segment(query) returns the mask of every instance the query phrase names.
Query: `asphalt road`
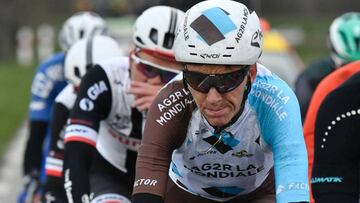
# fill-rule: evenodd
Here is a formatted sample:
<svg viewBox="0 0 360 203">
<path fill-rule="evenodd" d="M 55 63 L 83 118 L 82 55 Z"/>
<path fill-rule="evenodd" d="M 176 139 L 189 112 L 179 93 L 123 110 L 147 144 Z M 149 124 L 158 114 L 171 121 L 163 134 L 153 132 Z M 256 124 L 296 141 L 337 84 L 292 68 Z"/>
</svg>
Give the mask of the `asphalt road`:
<svg viewBox="0 0 360 203">
<path fill-rule="evenodd" d="M 15 203 L 22 186 L 22 174 L 21 168 L 26 137 L 26 127 L 24 123 L 21 128 L 17 132 L 14 138 L 10 144 L 9 144 L 5 154 L 1 159 L 0 164 L 0 203 Z"/>
</svg>

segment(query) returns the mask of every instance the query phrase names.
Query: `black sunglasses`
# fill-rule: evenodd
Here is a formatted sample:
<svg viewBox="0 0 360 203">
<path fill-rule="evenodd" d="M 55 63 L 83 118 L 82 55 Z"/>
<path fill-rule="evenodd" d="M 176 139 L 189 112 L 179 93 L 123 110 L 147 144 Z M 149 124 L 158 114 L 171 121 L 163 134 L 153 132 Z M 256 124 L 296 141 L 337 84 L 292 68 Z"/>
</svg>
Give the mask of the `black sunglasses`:
<svg viewBox="0 0 360 203">
<path fill-rule="evenodd" d="M 239 70 L 228 73 L 222 74 L 205 74 L 197 72 L 195 72 L 187 70 L 186 65 L 183 72 L 184 74 L 184 78 L 185 82 L 191 86 L 194 89 L 200 92 L 204 93 L 208 93 L 211 87 L 213 87 L 221 94 L 229 92 L 233 90 L 241 84 L 244 80 L 247 73 L 250 68 L 250 64 L 245 66 Z"/>
</svg>

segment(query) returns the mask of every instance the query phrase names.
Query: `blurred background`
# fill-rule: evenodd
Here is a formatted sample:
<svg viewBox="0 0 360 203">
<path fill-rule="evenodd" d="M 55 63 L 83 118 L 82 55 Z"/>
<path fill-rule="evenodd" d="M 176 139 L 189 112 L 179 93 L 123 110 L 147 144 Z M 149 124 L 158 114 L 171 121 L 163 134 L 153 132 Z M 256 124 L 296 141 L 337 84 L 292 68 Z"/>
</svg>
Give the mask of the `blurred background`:
<svg viewBox="0 0 360 203">
<path fill-rule="evenodd" d="M 81 0 L 0 0 L 0 156 L 0 203 L 1 201 L 3 177 L 7 175 L 1 167 L 9 165 L 11 161 L 18 164 L 22 161 L 5 155 L 9 154 L 22 156 L 23 148 L 13 143 L 19 142 L 20 137 L 15 134 L 24 134 L 24 130 L 19 127 L 26 125 L 26 116 L 29 102 L 31 81 L 38 63 L 58 49 L 57 34 L 62 24 L 69 16 L 78 11 L 89 10 L 94 11 L 106 18 L 112 34 L 123 47 L 129 43 L 134 18 L 145 9 L 154 5 L 169 5 L 185 10 L 200 1 L 197 0 Z M 326 43 L 328 28 L 334 18 L 346 12 L 360 10 L 360 0 L 348 0 L 344 1 L 338 0 L 249 0 L 239 1 L 244 3 L 269 23 L 270 30 L 265 39 L 265 50 L 260 62 L 272 67 L 275 72 L 280 71 L 279 75 L 292 86 L 297 74 L 303 70 L 306 65 L 314 59 L 327 55 L 329 51 Z M 7 152 L 11 147 L 16 148 L 11 152 Z"/>
</svg>

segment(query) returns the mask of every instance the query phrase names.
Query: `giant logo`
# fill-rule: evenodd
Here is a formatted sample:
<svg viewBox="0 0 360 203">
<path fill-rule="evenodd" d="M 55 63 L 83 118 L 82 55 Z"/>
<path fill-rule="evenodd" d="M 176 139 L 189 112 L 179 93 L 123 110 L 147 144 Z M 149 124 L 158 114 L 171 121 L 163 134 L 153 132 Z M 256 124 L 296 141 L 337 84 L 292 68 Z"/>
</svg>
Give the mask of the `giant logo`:
<svg viewBox="0 0 360 203">
<path fill-rule="evenodd" d="M 96 83 L 90 87 L 87 91 L 87 96 L 90 98 L 83 98 L 81 99 L 79 104 L 80 108 L 84 111 L 91 111 L 94 109 L 94 105 L 93 101 L 95 101 L 100 94 L 108 90 L 108 89 L 104 81 L 99 81 L 101 82 Z"/>
<path fill-rule="evenodd" d="M 202 15 L 200 16 L 191 23 L 190 26 L 192 28 L 199 34 L 198 38 L 205 42 L 210 46 L 215 43 L 224 39 L 226 34 L 236 29 L 236 26 L 229 16 L 228 17 L 229 13 L 222 9 L 218 7 L 214 7 L 203 11 Z"/>
</svg>

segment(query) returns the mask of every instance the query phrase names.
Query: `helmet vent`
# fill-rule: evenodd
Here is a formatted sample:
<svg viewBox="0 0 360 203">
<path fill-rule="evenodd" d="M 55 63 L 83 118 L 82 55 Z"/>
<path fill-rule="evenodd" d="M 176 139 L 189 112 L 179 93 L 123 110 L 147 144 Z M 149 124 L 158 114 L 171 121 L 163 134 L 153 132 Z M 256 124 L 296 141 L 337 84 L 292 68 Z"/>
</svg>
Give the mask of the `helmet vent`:
<svg viewBox="0 0 360 203">
<path fill-rule="evenodd" d="M 232 55 L 221 55 L 224 57 L 232 57 Z"/>
<path fill-rule="evenodd" d="M 152 28 L 150 31 L 149 37 L 154 44 L 158 44 L 158 31 L 156 29 Z"/>
<path fill-rule="evenodd" d="M 343 31 L 339 31 L 339 33 L 341 37 L 342 38 L 344 43 L 345 49 L 349 51 L 350 49 L 348 40 L 345 33 Z"/>
<path fill-rule="evenodd" d="M 145 45 L 145 44 L 139 36 L 137 36 L 136 38 L 136 42 L 137 40 L 140 44 Z"/>
<path fill-rule="evenodd" d="M 165 34 L 164 42 L 163 43 L 163 47 L 169 49 L 171 49 L 173 46 L 173 44 L 175 36 L 173 33 L 169 33 L 169 32 Z"/>
<path fill-rule="evenodd" d="M 235 47 L 226 47 L 226 49 L 235 49 Z"/>
<path fill-rule="evenodd" d="M 74 69 L 75 76 L 79 78 L 81 78 L 80 73 L 79 67 L 76 66 Z"/>
<path fill-rule="evenodd" d="M 190 55 L 198 56 L 197 55 L 199 54 L 195 53 L 190 53 Z"/>
<path fill-rule="evenodd" d="M 84 30 L 80 30 L 79 34 L 79 38 L 82 39 L 84 36 Z"/>
<path fill-rule="evenodd" d="M 360 37 L 357 37 L 354 39 L 355 41 L 356 52 L 360 52 Z"/>
<path fill-rule="evenodd" d="M 92 66 L 93 68 L 93 64 L 87 64 L 86 66 L 86 70 L 89 70 Z"/>
<path fill-rule="evenodd" d="M 193 48 L 195 48 L 195 45 L 188 45 L 188 47 Z"/>
</svg>

